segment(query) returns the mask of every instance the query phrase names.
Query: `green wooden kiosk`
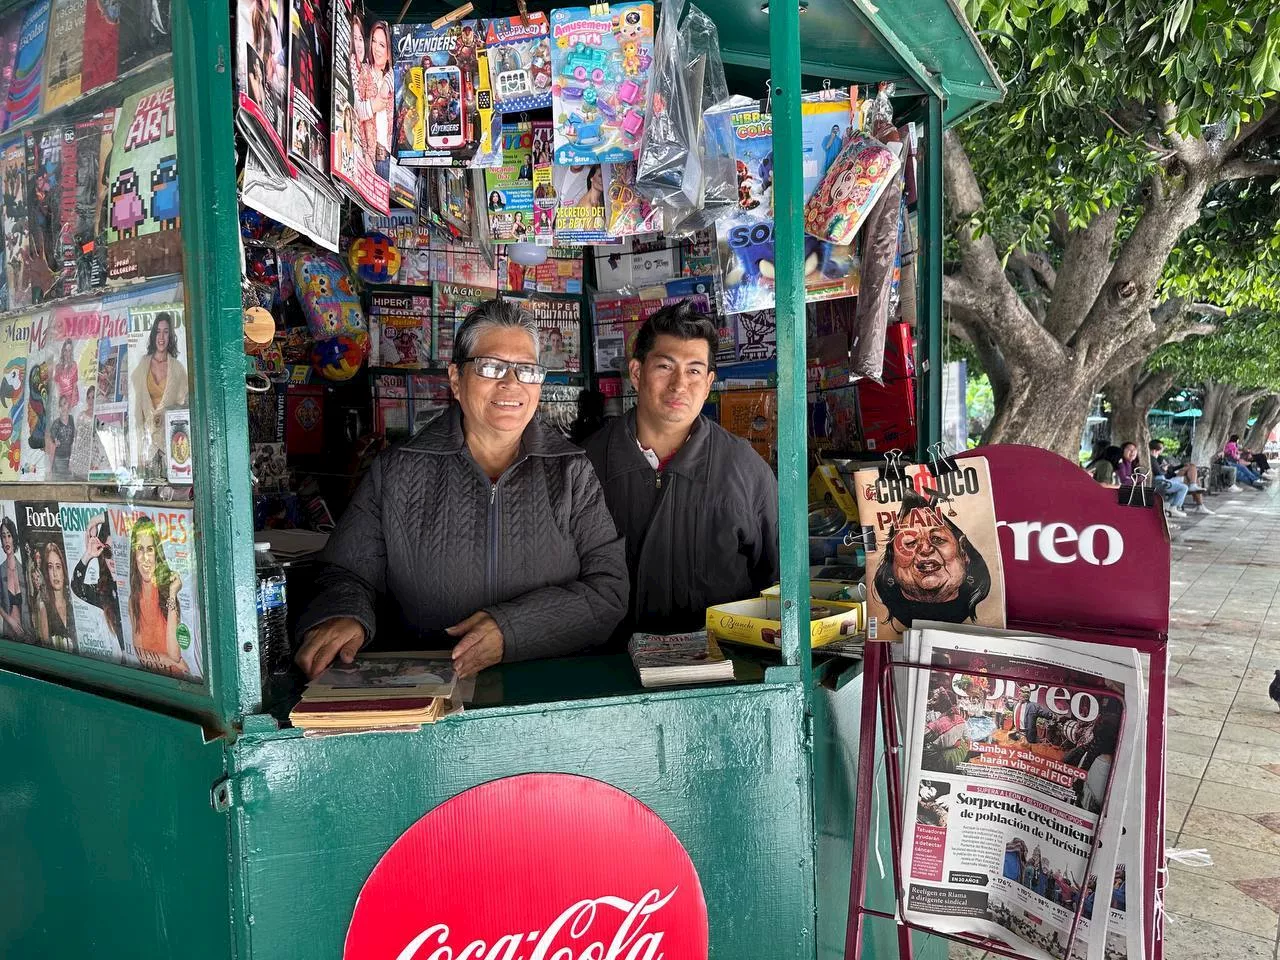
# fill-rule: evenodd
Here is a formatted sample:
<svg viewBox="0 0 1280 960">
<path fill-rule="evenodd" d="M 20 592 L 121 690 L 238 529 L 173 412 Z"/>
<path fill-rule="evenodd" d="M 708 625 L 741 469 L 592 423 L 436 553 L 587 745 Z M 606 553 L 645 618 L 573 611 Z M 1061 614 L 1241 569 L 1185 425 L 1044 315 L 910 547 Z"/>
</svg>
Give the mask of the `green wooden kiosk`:
<svg viewBox="0 0 1280 960">
<path fill-rule="evenodd" d="M 615 785 L 655 811 L 685 846 L 701 879 L 709 914 L 710 956 L 719 960 L 785 960 L 843 956 L 854 805 L 873 802 L 884 824 L 884 798 L 853 796 L 860 683 L 857 667 L 813 666 L 807 635 L 807 476 L 799 94 L 822 83 L 895 81 L 898 113 L 922 124 L 919 414 L 922 447 L 940 436 L 943 128 L 1004 93 L 1001 83 L 953 0 L 698 0 L 717 23 L 730 79 L 741 92 L 758 92 L 771 77 L 776 169 L 779 437 L 784 623 L 782 662 L 757 682 L 659 692 L 643 692 L 626 660 L 595 658 L 502 666 L 473 708 L 413 733 L 376 733 L 312 739 L 261 712 L 241 305 L 234 136 L 232 27 L 226 3 L 171 0 L 172 49 L 144 69 L 175 80 L 191 407 L 195 442 L 193 584 L 204 644 L 203 680 L 197 683 L 31 644 L 0 640 L 0 954 L 8 958 L 337 960 L 361 885 L 392 842 L 428 811 L 474 785 L 526 772 L 574 773 Z M 154 493 L 65 484 L 44 490 L 27 483 L 3 485 L 0 498 L 121 501 Z M 890 923 L 872 923 L 873 957 L 898 949 Z M 872 864 L 874 904 L 889 909 L 892 885 Z M 112 100 L 109 86 L 58 109 Z M 444 10 L 414 6 L 408 16 L 427 20 Z M 945 944 L 934 942 L 925 953 L 945 957 Z"/>
</svg>

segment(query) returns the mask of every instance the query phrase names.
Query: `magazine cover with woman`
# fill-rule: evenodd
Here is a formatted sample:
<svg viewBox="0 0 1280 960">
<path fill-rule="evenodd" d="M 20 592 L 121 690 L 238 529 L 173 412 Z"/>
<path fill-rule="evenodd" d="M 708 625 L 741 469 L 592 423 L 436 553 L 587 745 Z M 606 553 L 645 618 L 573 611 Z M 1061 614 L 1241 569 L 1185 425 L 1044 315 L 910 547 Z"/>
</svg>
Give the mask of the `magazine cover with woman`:
<svg viewBox="0 0 1280 960">
<path fill-rule="evenodd" d="M 940 931 L 995 939 L 1029 956 L 1059 960 L 1070 958 L 1098 960 L 1142 954 L 1127 947 L 1124 913 L 1115 914 L 1114 886 L 1124 882 L 1124 864 L 1119 859 L 1121 830 L 1129 810 L 1131 787 L 1141 737 L 1141 680 L 1135 662 L 1127 666 L 1063 652 L 1052 638 L 927 630 L 910 630 L 906 642 L 909 660 L 930 665 L 930 669 L 911 670 L 906 712 L 906 775 L 904 779 L 904 838 L 900 858 L 905 887 L 902 909 L 906 920 Z"/>
<path fill-rule="evenodd" d="M 164 482 L 168 474 L 165 417 L 167 410 L 186 408 L 188 400 L 188 375 L 186 367 L 186 333 L 184 327 L 184 306 L 180 303 L 130 308 L 128 343 L 129 379 L 128 388 L 129 404 L 128 427 L 134 467 L 140 478 Z"/>
<path fill-rule="evenodd" d="M 935 473 L 928 465 L 907 465 L 900 471 L 893 468 L 860 470 L 854 475 L 866 557 L 868 640 L 898 641 L 915 619 L 1003 628 L 1006 622 L 1003 574 L 988 461 L 980 457 L 960 460 L 955 470 Z"/>
</svg>

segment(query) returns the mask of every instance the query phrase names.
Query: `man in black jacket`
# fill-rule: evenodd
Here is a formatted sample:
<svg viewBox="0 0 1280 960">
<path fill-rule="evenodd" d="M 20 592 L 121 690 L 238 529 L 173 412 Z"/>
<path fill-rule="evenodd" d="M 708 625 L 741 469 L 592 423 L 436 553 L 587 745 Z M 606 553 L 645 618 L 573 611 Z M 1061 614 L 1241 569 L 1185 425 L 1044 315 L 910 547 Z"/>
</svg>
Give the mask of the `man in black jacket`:
<svg viewBox="0 0 1280 960">
<path fill-rule="evenodd" d="M 586 442 L 586 451 L 603 486 L 606 503 L 625 541 L 631 584 L 629 615 L 617 634 L 620 641 L 632 630 L 663 633 L 702 629 L 707 606 L 754 597 L 778 580 L 778 484 L 769 466 L 750 445 L 700 414 L 713 384 L 718 336 L 715 326 L 685 302 L 663 308 L 647 320 L 637 335 L 628 371 L 639 396 L 635 411 L 610 421 Z"/>
</svg>

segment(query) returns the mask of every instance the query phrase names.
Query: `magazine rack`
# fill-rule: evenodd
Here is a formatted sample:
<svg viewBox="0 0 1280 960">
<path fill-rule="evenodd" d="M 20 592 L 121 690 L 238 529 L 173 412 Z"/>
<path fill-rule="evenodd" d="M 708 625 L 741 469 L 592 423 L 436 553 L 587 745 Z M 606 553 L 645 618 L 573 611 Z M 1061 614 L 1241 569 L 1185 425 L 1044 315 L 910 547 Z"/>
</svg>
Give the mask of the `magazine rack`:
<svg viewBox="0 0 1280 960">
<path fill-rule="evenodd" d="M 1164 767 L 1170 551 L 1163 511 L 1138 496 L 1130 503 L 1063 458 L 1042 449 L 1018 445 L 992 445 L 954 458 L 981 456 L 988 460 L 1003 562 L 1008 627 L 1102 645 L 1132 649 L 1149 656 L 1149 694 L 1147 702 L 1143 872 L 1143 919 L 1152 929 L 1143 931 L 1148 960 L 1163 959 L 1163 923 L 1157 908 L 1164 890 Z M 894 708 L 894 666 L 922 667 L 897 661 L 886 643 L 866 643 L 857 787 L 859 797 L 871 796 L 876 784 L 877 711 L 884 736 L 895 890 L 901 906 L 904 886 L 899 872 L 902 843 L 902 802 L 898 758 L 903 745 Z M 912 958 L 911 929 L 937 932 L 905 923 L 900 917 L 865 906 L 868 860 L 872 850 L 871 805 L 863 803 L 856 810 L 845 960 L 861 960 L 866 916 L 896 919 L 900 960 Z M 1023 956 L 983 939 L 938 934 L 1010 957 Z"/>
</svg>

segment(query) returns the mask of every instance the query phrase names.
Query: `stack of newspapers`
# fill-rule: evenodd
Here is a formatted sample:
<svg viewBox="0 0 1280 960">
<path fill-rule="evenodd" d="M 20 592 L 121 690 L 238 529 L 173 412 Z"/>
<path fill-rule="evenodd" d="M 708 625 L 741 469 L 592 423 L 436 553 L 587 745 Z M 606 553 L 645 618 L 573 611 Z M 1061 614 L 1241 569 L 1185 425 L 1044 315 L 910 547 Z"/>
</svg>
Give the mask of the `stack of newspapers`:
<svg viewBox="0 0 1280 960">
<path fill-rule="evenodd" d="M 1143 823 L 1147 809 L 1158 807 L 1146 793 L 1146 700 L 1140 656 L 1135 650 L 1025 633 L 918 621 L 904 633 L 902 661 L 925 666 L 894 668 L 903 742 L 902 915 L 906 921 L 942 932 L 998 942 L 1019 955 L 1050 960 L 1073 958 L 1084 960 L 1139 960 L 1153 955 L 1153 918 L 1143 916 Z"/>
</svg>

